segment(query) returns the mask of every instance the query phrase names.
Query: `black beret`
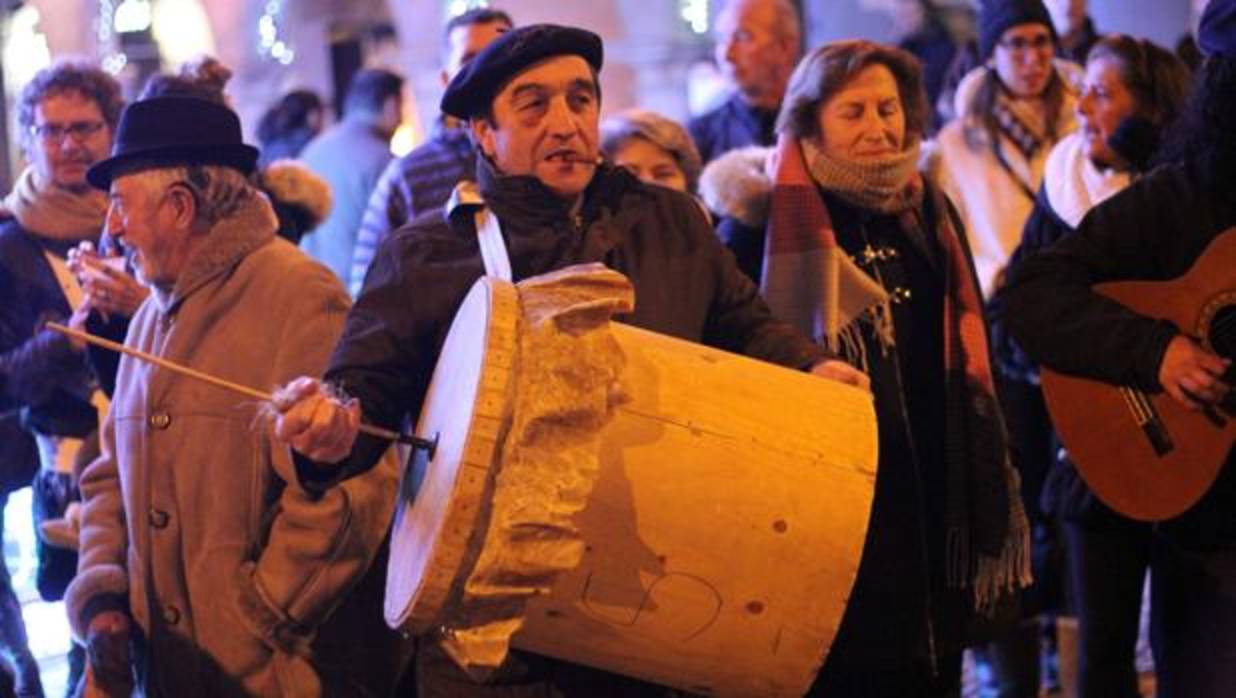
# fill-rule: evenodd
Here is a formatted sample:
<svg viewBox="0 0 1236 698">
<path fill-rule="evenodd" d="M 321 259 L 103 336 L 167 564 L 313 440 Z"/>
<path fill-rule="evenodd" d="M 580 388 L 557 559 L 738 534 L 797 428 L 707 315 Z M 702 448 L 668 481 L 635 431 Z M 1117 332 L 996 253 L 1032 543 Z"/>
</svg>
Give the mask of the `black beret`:
<svg viewBox="0 0 1236 698">
<path fill-rule="evenodd" d="M 520 27 L 504 33 L 477 54 L 470 63 L 455 76 L 447 87 L 440 104 L 443 113 L 462 119 L 468 119 L 488 112 L 495 97 L 519 72 L 540 61 L 553 56 L 572 55 L 581 57 L 596 71 L 601 70 L 603 59 L 603 45 L 599 36 L 587 30 L 550 24 L 538 24 Z"/>
<path fill-rule="evenodd" d="M 1210 0 L 1200 20 L 1198 31 L 1198 45 L 1205 56 L 1213 56 L 1236 57 L 1236 0 Z"/>
</svg>

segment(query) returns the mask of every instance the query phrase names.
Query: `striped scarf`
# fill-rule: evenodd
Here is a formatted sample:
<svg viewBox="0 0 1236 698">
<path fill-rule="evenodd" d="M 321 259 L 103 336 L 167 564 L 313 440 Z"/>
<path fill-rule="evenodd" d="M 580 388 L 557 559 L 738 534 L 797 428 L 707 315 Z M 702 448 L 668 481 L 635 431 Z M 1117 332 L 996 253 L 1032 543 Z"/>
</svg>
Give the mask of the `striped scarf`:
<svg viewBox="0 0 1236 698">
<path fill-rule="evenodd" d="M 1019 477 L 1009 462 L 1004 428 L 993 381 L 981 298 L 964 244 L 949 213 L 950 206 L 938 189 L 926 187 L 921 175 L 912 170 L 906 183 L 909 198 L 928 196 L 935 215 L 934 235 L 926 233 L 944 272 L 944 362 L 948 432 L 945 436 L 947 472 L 947 579 L 951 588 L 970 588 L 976 607 L 990 614 L 1001 595 L 1030 583 L 1029 530 L 1020 495 Z M 774 185 L 765 248 L 762 291 L 773 312 L 836 351 L 859 322 L 870 322 L 887 313 L 888 293 L 855 264 L 837 243 L 831 218 L 798 140 L 782 134 L 774 152 Z M 921 220 L 925 206 L 914 206 L 900 214 L 903 230 L 933 230 Z"/>
</svg>

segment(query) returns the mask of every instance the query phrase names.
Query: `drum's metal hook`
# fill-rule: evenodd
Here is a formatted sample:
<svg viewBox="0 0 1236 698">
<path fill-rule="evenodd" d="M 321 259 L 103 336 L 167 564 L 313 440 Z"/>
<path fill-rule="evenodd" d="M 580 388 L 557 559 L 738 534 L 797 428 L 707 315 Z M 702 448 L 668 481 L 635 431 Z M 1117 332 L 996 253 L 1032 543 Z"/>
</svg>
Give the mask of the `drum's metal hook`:
<svg viewBox="0 0 1236 698">
<path fill-rule="evenodd" d="M 419 437 L 402 433 L 391 432 L 393 440 L 399 443 L 411 446 L 415 450 L 422 450 L 426 452 L 427 458 L 429 461 L 434 457 L 439 439 L 439 434 L 435 433 L 432 439 L 426 439 Z"/>
</svg>

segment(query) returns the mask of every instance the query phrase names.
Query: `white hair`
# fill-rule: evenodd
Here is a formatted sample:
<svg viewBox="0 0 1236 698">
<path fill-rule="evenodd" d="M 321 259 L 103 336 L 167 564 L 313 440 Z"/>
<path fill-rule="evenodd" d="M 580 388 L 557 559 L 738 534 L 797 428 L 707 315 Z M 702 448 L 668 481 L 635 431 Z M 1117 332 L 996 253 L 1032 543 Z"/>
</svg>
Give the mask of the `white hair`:
<svg viewBox="0 0 1236 698">
<path fill-rule="evenodd" d="M 137 173 L 144 185 L 164 189 L 176 184 L 185 185 L 194 196 L 196 207 L 196 222 L 208 227 L 231 215 L 256 192 L 246 176 L 234 168 L 216 165 L 187 165 L 145 170 Z"/>
</svg>

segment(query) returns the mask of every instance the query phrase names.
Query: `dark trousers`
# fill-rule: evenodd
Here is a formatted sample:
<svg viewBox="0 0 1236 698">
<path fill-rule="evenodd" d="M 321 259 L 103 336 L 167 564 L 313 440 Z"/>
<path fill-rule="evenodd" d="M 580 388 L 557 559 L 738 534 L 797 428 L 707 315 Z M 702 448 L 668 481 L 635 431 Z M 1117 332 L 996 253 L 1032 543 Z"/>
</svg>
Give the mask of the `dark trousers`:
<svg viewBox="0 0 1236 698">
<path fill-rule="evenodd" d="M 1130 524 L 1126 527 L 1090 526 L 1070 522 L 1064 525 L 1070 563 L 1070 586 L 1079 616 L 1079 698 L 1137 696 L 1134 656 L 1144 575 L 1148 568 L 1151 574 L 1151 642 L 1154 655 L 1158 698 L 1207 698 L 1232 695 L 1236 688 L 1236 547 L 1210 552 L 1187 551 L 1143 525 Z"/>
<path fill-rule="evenodd" d="M 1067 567 L 1070 596 L 1079 619 L 1078 654 L 1078 698 L 1135 698 L 1139 696 L 1134 660 L 1144 579 L 1150 563 L 1152 534 L 1150 526 L 1127 522 L 1111 525 L 1095 526 L 1069 521 L 1063 525 L 1069 563 Z"/>
</svg>

